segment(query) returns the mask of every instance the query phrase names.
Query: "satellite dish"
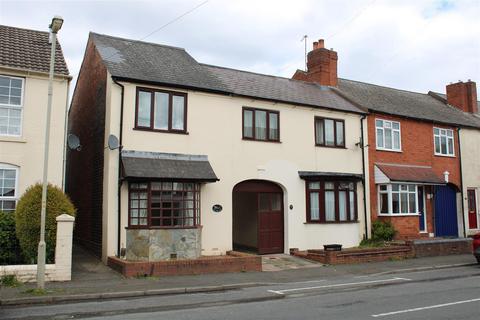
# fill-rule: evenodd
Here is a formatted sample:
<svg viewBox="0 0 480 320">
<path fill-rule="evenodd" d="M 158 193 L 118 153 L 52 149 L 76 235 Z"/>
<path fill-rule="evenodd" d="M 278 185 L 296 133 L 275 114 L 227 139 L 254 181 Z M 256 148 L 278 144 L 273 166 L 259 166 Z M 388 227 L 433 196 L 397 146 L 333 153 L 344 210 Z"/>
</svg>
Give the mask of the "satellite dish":
<svg viewBox="0 0 480 320">
<path fill-rule="evenodd" d="M 80 141 L 78 137 L 74 134 L 69 134 L 67 138 L 67 144 L 69 148 L 69 149 L 74 150 L 80 151 L 81 149 Z"/>
<path fill-rule="evenodd" d="M 115 135 L 111 134 L 110 134 L 108 138 L 108 147 L 110 150 L 114 150 L 119 148 L 119 143 L 118 139 Z"/>
</svg>

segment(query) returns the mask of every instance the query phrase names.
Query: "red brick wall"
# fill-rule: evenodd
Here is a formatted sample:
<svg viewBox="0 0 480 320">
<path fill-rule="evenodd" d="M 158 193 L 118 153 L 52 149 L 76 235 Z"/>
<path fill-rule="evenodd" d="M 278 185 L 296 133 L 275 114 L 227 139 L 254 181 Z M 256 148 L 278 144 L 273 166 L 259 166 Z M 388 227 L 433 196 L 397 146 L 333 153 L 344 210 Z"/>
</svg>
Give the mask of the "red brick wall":
<svg viewBox="0 0 480 320">
<path fill-rule="evenodd" d="M 103 164 L 106 90 L 106 70 L 94 45 L 89 40 L 74 93 L 69 113 L 69 132 L 77 135 L 80 139 L 82 151 L 69 151 L 67 157 L 66 190 L 77 209 L 76 224 L 74 234 L 75 241 L 85 246 L 99 256 L 101 255 L 102 241 L 102 210 L 103 188 Z"/>
<path fill-rule="evenodd" d="M 443 177 L 443 172 L 450 171 L 449 181 L 454 184 L 459 188 L 460 186 L 459 155 L 457 130 L 452 127 L 425 122 L 394 116 L 372 113 L 367 117 L 368 125 L 369 161 L 370 185 L 370 197 L 372 221 L 377 220 L 378 206 L 378 200 L 377 187 L 375 183 L 374 172 L 374 165 L 376 162 L 381 163 L 388 163 L 408 165 L 416 165 L 431 166 L 436 174 Z M 377 118 L 396 121 L 400 122 L 401 132 L 401 144 L 402 152 L 393 152 L 376 150 L 376 140 L 375 119 Z M 450 157 L 434 156 L 433 126 L 455 130 L 454 131 L 455 157 Z M 416 215 L 412 217 L 381 217 L 392 222 L 398 231 L 397 238 L 402 239 L 406 239 L 414 237 L 419 237 L 419 219 Z M 426 199 L 427 223 L 428 232 L 433 232 L 433 218 L 432 213 L 433 199 L 430 200 Z M 426 193 L 430 193 L 430 189 L 426 188 Z"/>
</svg>

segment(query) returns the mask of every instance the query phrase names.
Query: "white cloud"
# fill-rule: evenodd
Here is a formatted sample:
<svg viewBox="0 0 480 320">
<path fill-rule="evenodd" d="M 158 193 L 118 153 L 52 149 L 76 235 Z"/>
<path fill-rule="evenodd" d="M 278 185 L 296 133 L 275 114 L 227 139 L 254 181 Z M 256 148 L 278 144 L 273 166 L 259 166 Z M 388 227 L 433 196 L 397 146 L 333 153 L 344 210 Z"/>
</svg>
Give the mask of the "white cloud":
<svg viewBox="0 0 480 320">
<path fill-rule="evenodd" d="M 145 40 L 183 47 L 196 59 L 201 62 L 290 77 L 297 68 L 303 68 L 303 43 L 299 41 L 304 34 L 309 34 L 308 47 L 316 39 L 326 37 L 326 46 L 335 48 L 339 55 L 339 76 L 352 79 L 423 92 L 430 90 L 443 91 L 446 84 L 453 81 L 471 79 L 480 81 L 480 0 L 453 1 L 443 0 L 359 0 L 355 1 L 339 0 L 318 1 L 310 0 L 282 1 L 258 0 L 211 0 L 200 8 L 152 35 Z M 180 1 L 165 0 L 161 1 L 65 1 L 61 2 L 23 1 L 0 1 L 0 23 L 45 31 L 53 14 L 61 14 L 65 19 L 65 24 L 59 35 L 71 73 L 76 74 L 80 66 L 89 31 L 136 39 L 141 38 L 202 2 L 190 0 Z"/>
</svg>

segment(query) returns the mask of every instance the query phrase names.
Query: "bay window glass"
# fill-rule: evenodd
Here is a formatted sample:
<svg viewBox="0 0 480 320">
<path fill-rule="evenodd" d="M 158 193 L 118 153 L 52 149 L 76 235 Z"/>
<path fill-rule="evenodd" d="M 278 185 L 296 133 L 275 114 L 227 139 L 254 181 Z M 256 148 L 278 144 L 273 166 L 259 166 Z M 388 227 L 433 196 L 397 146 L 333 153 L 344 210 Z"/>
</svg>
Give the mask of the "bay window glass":
<svg viewBox="0 0 480 320">
<path fill-rule="evenodd" d="M 410 184 L 389 184 L 387 185 L 379 185 L 378 188 L 378 206 L 379 214 L 393 215 L 398 214 L 418 214 L 417 201 L 417 186 Z"/>
</svg>

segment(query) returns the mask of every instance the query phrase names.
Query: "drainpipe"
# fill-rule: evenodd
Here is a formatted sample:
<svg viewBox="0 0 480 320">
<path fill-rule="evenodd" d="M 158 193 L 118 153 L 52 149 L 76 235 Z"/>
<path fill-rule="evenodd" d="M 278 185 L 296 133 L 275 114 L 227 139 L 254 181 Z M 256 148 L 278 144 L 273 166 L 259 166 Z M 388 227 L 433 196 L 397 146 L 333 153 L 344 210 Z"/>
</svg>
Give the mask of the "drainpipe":
<svg viewBox="0 0 480 320">
<path fill-rule="evenodd" d="M 119 142 L 119 146 L 118 151 L 119 149 L 118 166 L 118 183 L 117 198 L 118 204 L 117 202 L 118 209 L 117 207 L 118 212 L 117 231 L 117 257 L 120 257 L 121 243 L 121 188 L 122 184 L 121 173 L 121 152 L 122 148 L 123 126 L 123 120 L 124 98 L 124 86 L 118 82 L 112 77 L 114 83 L 121 87 L 121 96 L 120 115 L 120 119 Z"/>
<path fill-rule="evenodd" d="M 366 117 L 367 116 L 363 115 L 360 120 L 361 128 L 361 144 L 360 146 L 362 150 L 362 164 L 363 176 L 362 180 L 363 184 L 363 198 L 364 208 L 365 230 L 365 239 L 368 239 L 368 225 L 367 212 L 366 191 L 366 179 L 365 181 L 366 173 L 365 157 L 364 152 L 365 152 L 364 135 L 364 131 L 363 120 L 367 119 L 366 118 Z"/>
<path fill-rule="evenodd" d="M 457 131 L 458 143 L 459 150 L 458 152 L 459 156 L 460 168 L 460 178 L 461 198 L 462 214 L 463 228 L 463 232 L 465 239 L 467 236 L 466 227 L 465 214 L 464 195 L 463 177 L 462 166 L 461 150 L 460 133 L 461 128 L 459 127 Z"/>
<path fill-rule="evenodd" d="M 68 104 L 69 106 L 70 85 L 70 80 L 68 80 L 67 83 L 67 92 L 65 105 L 64 134 L 63 153 L 63 157 L 62 178 L 62 188 L 63 192 L 65 192 L 66 186 L 66 158 L 67 146 L 68 124 L 68 119 L 69 111 Z"/>
</svg>

